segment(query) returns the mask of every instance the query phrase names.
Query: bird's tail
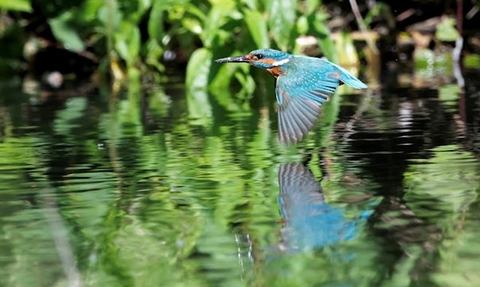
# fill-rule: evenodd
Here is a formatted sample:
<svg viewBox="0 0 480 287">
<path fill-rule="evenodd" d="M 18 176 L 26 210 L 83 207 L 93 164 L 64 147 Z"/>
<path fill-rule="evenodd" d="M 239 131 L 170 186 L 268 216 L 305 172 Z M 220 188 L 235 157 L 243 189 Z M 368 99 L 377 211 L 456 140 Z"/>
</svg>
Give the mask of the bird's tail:
<svg viewBox="0 0 480 287">
<path fill-rule="evenodd" d="M 338 65 L 332 63 L 333 66 L 337 69 L 340 74 L 340 80 L 341 82 L 350 86 L 356 89 L 365 89 L 369 87 L 364 83 L 358 79 L 345 69 Z"/>
</svg>

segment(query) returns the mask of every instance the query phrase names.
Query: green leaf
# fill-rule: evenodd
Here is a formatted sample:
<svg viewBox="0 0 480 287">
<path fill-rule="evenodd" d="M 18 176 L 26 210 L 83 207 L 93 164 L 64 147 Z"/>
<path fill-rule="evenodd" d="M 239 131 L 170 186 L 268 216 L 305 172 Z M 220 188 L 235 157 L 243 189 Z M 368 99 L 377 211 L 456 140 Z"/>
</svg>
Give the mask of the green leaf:
<svg viewBox="0 0 480 287">
<path fill-rule="evenodd" d="M 358 64 L 358 55 L 354 45 L 351 37 L 350 34 L 346 33 L 341 33 L 336 43 L 336 50 L 338 57 L 339 60 L 340 58 L 339 64 L 343 65 L 344 66 L 353 66 L 357 64 Z"/>
<path fill-rule="evenodd" d="M 308 33 L 309 25 L 307 17 L 303 16 L 300 16 L 297 21 L 296 26 L 297 24 L 297 30 L 300 35 L 304 35 Z"/>
<path fill-rule="evenodd" d="M 160 45 L 164 36 L 163 23 L 164 19 L 163 14 L 167 7 L 164 3 L 163 1 L 156 1 L 153 5 L 153 6 L 152 10 L 150 14 L 150 18 L 148 24 L 148 30 L 150 38 L 155 39 Z"/>
<path fill-rule="evenodd" d="M 104 4 L 104 2 L 96 0 L 86 0 L 83 3 L 79 8 L 78 14 L 83 22 L 96 23 L 93 21 L 97 21 L 98 13 L 101 8 Z"/>
<path fill-rule="evenodd" d="M 123 16 L 123 14 L 120 10 L 117 4 L 117 2 L 113 1 L 109 1 L 98 10 L 98 19 L 102 22 L 104 26 L 110 29 L 118 29 L 122 20 Z"/>
<path fill-rule="evenodd" d="M 310 34 L 316 37 L 318 41 L 318 44 L 324 56 L 328 58 L 331 62 L 338 62 L 338 58 L 336 49 L 335 44 L 332 39 L 330 30 L 326 24 L 329 17 L 326 13 L 319 12 L 308 17 L 308 21 L 310 25 L 311 31 L 310 29 Z"/>
<path fill-rule="evenodd" d="M 416 49 L 414 55 L 415 64 L 415 68 L 418 70 L 424 70 L 430 67 L 434 62 L 435 64 L 435 56 L 433 51 L 429 49 Z"/>
<path fill-rule="evenodd" d="M 464 59 L 463 63 L 464 62 L 465 67 L 470 68 L 478 68 L 480 65 L 480 55 L 474 54 L 468 54 L 470 55 L 465 55 Z"/>
<path fill-rule="evenodd" d="M 74 27 L 70 22 L 73 17 L 71 10 L 62 14 L 58 17 L 54 18 L 49 21 L 50 26 L 55 37 L 58 41 L 62 42 L 67 49 L 77 52 L 83 51 L 86 48 L 81 38 Z"/>
<path fill-rule="evenodd" d="M 338 56 L 335 49 L 335 45 L 333 41 L 330 37 L 326 37 L 318 39 L 318 43 L 323 54 L 326 57 L 331 61 L 337 63 L 338 61 Z"/>
<path fill-rule="evenodd" d="M 269 29 L 271 34 L 279 48 L 283 50 L 287 50 L 291 46 L 293 46 L 293 43 L 290 43 L 290 37 L 292 33 L 292 30 L 295 25 L 296 13 L 296 7 L 297 1 L 293 0 L 281 0 L 283 1 L 270 0 L 267 5 L 267 9 L 269 17 Z"/>
<path fill-rule="evenodd" d="M 187 90 L 204 89 L 208 85 L 208 81 L 210 69 L 212 58 L 212 54 L 208 49 L 204 48 L 200 48 L 193 52 L 188 63 L 186 71 L 186 84 Z"/>
<path fill-rule="evenodd" d="M 210 81 L 209 85 L 212 90 L 226 90 L 230 87 L 230 83 L 234 74 L 240 67 L 240 65 L 220 65 L 220 67 L 215 75 L 215 77 Z"/>
<path fill-rule="evenodd" d="M 9 10 L 25 12 L 30 12 L 32 11 L 31 4 L 29 0 L 3 0 L 1 1 L 0 2 L 0 10 Z"/>
<path fill-rule="evenodd" d="M 247 10 L 244 12 L 245 16 L 245 21 L 248 29 L 255 43 L 256 47 L 261 48 L 267 48 L 270 46 L 267 29 L 267 24 L 264 18 L 260 12 L 252 10 Z"/>
<path fill-rule="evenodd" d="M 186 29 L 192 33 L 197 35 L 201 34 L 203 30 L 200 22 L 198 19 L 191 17 L 185 17 L 181 19 L 181 21 L 182 27 Z"/>
<path fill-rule="evenodd" d="M 456 40 L 459 36 L 459 35 L 455 27 L 455 20 L 450 18 L 446 18 L 441 22 L 437 25 L 436 34 L 436 38 L 441 41 L 447 41 L 452 42 Z"/>
<path fill-rule="evenodd" d="M 204 24 L 203 31 L 201 31 L 201 38 L 205 47 L 211 47 L 214 40 L 217 36 L 222 26 L 230 20 L 230 16 L 235 10 L 236 12 L 235 5 L 236 5 L 235 1 L 229 0 L 222 1 L 213 1 L 213 6 L 209 11 L 207 16 L 200 17 L 197 12 L 197 17 L 202 20 Z"/>
<path fill-rule="evenodd" d="M 306 0 L 305 2 L 306 10 L 306 14 L 309 15 L 315 12 L 321 5 L 321 1 L 319 0 Z"/>
<path fill-rule="evenodd" d="M 126 61 L 130 66 L 134 63 L 138 57 L 140 52 L 140 33 L 138 27 L 128 22 L 123 22 L 119 31 L 115 35 L 115 50 L 119 53 L 120 57 Z"/>
</svg>

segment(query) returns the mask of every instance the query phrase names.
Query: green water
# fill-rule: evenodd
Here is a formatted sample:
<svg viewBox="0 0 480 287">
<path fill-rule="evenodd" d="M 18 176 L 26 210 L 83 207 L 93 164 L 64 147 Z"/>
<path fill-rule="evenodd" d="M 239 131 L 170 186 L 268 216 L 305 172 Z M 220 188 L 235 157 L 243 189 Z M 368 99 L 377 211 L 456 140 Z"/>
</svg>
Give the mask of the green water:
<svg viewBox="0 0 480 287">
<path fill-rule="evenodd" d="M 452 84 L 439 90 L 386 86 L 359 93 L 342 87 L 326 105 L 317 129 L 301 145 L 286 148 L 277 144 L 276 117 L 271 86 L 259 87 L 253 98 L 244 97 L 239 100 L 225 100 L 229 92 L 185 91 L 180 83 L 141 90 L 133 84 L 129 91 L 114 94 L 107 88 L 80 87 L 59 92 L 40 91 L 25 93 L 19 82 L 5 81 L 0 84 L 0 286 L 343 286 L 477 286 L 480 281 L 480 215 L 479 211 L 480 171 L 478 127 L 480 101 L 477 74 L 466 78 L 466 94 L 461 96 Z"/>
</svg>

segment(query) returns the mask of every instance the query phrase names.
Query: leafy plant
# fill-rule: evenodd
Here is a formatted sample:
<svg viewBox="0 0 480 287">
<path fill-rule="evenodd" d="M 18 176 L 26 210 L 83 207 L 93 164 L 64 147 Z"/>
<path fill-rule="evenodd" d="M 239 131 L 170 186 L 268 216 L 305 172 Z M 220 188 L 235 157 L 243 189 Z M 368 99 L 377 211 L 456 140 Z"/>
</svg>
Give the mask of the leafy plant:
<svg viewBox="0 0 480 287">
<path fill-rule="evenodd" d="M 192 0 L 146 0 L 138 1 L 116 0 L 101 1 L 93 0 L 77 0 L 67 3 L 42 0 L 24 0 L 20 1 L 1 1 L 0 8 L 7 11 L 21 11 L 27 14 L 12 13 L 8 16 L 17 19 L 45 19 L 44 22 L 36 23 L 44 31 L 51 31 L 50 35 L 66 49 L 81 56 L 92 55 L 97 59 L 100 67 L 109 60 L 111 72 L 115 75 L 121 75 L 125 73 L 117 73 L 117 69 L 165 72 L 163 58 L 166 53 L 176 56 L 178 61 L 189 57 L 187 72 L 187 88 L 205 87 L 210 83 L 216 87 L 224 87 L 234 79 L 248 91 L 252 91 L 254 87 L 247 67 L 219 68 L 210 65 L 213 58 L 238 53 L 245 53 L 253 49 L 270 47 L 293 51 L 298 49 L 295 39 L 307 35 L 312 35 L 319 39 L 319 45 L 327 56 L 334 58 L 335 50 L 326 25 L 327 15 L 322 9 L 322 2 L 318 0 L 299 1 L 295 0 L 280 1 L 240 0 L 212 0 L 208 1 Z M 25 32 L 14 34 L 26 43 L 29 37 Z M 37 32 L 36 37 L 49 37 L 48 34 Z M 199 76 L 198 70 L 203 72 L 204 76 Z M 14 27 L 25 28 L 14 23 Z"/>
</svg>

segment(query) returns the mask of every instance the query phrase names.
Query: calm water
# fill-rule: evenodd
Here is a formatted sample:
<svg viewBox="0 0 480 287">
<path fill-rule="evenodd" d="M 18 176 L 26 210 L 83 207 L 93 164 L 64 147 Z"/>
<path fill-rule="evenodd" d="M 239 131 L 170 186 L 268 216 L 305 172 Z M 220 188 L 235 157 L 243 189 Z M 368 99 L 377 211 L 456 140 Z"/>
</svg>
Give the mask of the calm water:
<svg viewBox="0 0 480 287">
<path fill-rule="evenodd" d="M 437 89 L 409 80 L 397 82 L 395 75 L 382 80 L 384 87 L 371 82 L 369 91 L 360 93 L 343 88 L 326 105 L 317 129 L 301 145 L 286 148 L 278 145 L 273 91 L 270 84 L 258 89 L 253 99 L 246 97 L 240 100 L 222 90 L 215 96 L 202 91 L 184 92 L 182 85 L 172 84 L 139 92 L 132 86 L 130 91 L 113 95 L 108 89 L 84 87 L 62 92 L 25 92 L 18 81 L 5 81 L 0 84 L 0 286 L 343 286 L 478 286 L 480 279 L 480 202 L 477 196 L 480 191 L 480 73 L 474 71 L 465 74 L 465 92 L 461 93 L 453 82 L 442 83 Z"/>
</svg>

